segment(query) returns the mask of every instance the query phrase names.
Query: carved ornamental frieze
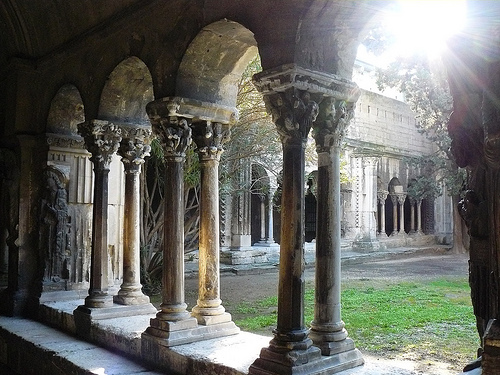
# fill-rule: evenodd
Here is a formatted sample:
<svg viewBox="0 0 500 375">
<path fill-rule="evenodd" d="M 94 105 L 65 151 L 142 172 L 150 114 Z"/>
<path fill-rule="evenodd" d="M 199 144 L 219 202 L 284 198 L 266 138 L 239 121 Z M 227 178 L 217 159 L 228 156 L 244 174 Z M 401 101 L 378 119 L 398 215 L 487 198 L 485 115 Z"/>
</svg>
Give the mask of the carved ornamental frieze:
<svg viewBox="0 0 500 375">
<path fill-rule="evenodd" d="M 82 137 L 76 136 L 72 136 L 59 134 L 47 133 L 46 136 L 46 140 L 47 144 L 51 147 L 55 147 L 69 149 L 84 149 L 85 147 L 84 141 Z"/>
<path fill-rule="evenodd" d="M 87 150 L 92 154 L 90 159 L 94 164 L 99 166 L 104 169 L 109 169 L 113 155 L 117 150 L 122 137 L 120 127 L 107 121 L 97 120 L 94 120 L 78 124 L 78 130 L 84 139 Z"/>
<path fill-rule="evenodd" d="M 151 129 L 144 127 L 121 126 L 122 138 L 118 151 L 118 153 L 121 157 L 125 167 L 125 170 L 129 172 L 139 172 L 142 164 L 144 163 L 146 157 L 150 155 L 151 147 L 150 145 L 152 132 Z"/>
</svg>

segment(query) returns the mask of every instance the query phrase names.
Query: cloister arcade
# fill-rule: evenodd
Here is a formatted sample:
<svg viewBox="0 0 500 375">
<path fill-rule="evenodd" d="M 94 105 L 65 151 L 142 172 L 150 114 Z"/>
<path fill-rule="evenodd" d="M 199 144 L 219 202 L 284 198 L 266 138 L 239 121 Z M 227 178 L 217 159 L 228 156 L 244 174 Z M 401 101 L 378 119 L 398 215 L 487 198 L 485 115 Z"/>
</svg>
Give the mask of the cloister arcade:
<svg viewBox="0 0 500 375">
<path fill-rule="evenodd" d="M 247 63 L 259 52 L 263 70 L 253 78 L 275 123 L 282 145 L 283 168 L 281 185 L 280 246 L 277 323 L 271 340 L 244 372 L 252 374 L 328 374 L 363 365 L 363 358 L 346 332 L 340 309 L 341 188 L 340 179 L 340 148 L 361 91 L 351 80 L 356 51 L 361 38 L 387 3 L 383 1 L 202 1 L 129 0 L 118 2 L 83 2 L 10 0 L 0 3 L 0 168 L 1 174 L 0 257 L 7 266 L 7 286 L 2 289 L 0 309 L 3 315 L 52 320 L 44 306 L 57 288 L 85 298 L 68 317 L 57 315 L 56 320 L 70 319 L 73 332 L 90 341 L 100 321 L 114 317 L 150 317 L 136 344 L 122 350 L 151 366 L 179 373 L 205 373 L 208 365 L 179 360 L 172 347 L 240 333 L 220 299 L 221 238 L 218 164 L 236 117 L 236 86 Z M 497 141 L 498 125 L 496 114 L 498 63 L 481 59 L 485 51 L 479 47 L 471 57 L 459 48 L 476 40 L 472 38 L 456 42 L 456 54 L 449 64 L 456 111 L 449 126 L 459 164 L 475 167 L 484 160 L 470 186 L 482 195 L 465 203 L 472 207 L 488 201 L 490 235 L 488 245 L 493 282 L 486 287 L 491 307 L 482 318 L 495 327 L 499 302 L 494 292 L 498 277 Z M 161 309 L 156 310 L 141 290 L 139 258 L 139 177 L 153 134 L 158 138 L 166 161 L 162 289 Z M 184 296 L 184 154 L 193 143 L 201 169 L 198 297 L 196 306 L 188 309 Z M 316 251 L 314 319 L 310 324 L 304 320 L 305 164 L 304 151 L 309 131 L 313 131 L 319 161 L 316 182 Z M 495 348 L 499 339 L 492 329 L 486 341 L 483 369 L 500 369 Z M 404 230 L 407 210 L 396 185 L 392 185 L 399 204 L 393 203 L 392 229 Z M 261 226 L 259 241 L 273 242 L 269 196 L 260 201 L 260 218 L 267 207 L 267 227 Z M 2 338 L 1 362 L 25 374 L 28 364 L 11 361 L 4 348 L 16 349 Z M 486 22 L 480 32 L 497 48 L 498 38 L 487 29 L 496 25 Z M 473 2 L 479 19 L 491 20 L 491 10 Z M 469 106 L 483 89 L 494 97 L 481 97 L 486 106 Z M 242 228 L 238 242 L 228 246 L 244 246 L 252 236 Z M 468 75 L 458 74 L 464 69 L 457 61 L 467 65 L 466 71 L 481 74 L 480 84 Z M 248 170 L 255 180 L 266 174 L 257 166 Z M 470 243 L 472 248 L 485 245 L 483 233 Z M 477 111 L 485 111 L 485 122 L 476 119 Z M 376 206 L 377 190 L 371 189 L 370 197 Z M 245 208 L 232 206 L 233 216 Z M 477 225 L 467 211 L 470 226 Z M 487 81 L 487 70 L 496 80 Z M 474 153 L 468 152 L 467 144 L 472 143 Z M 380 213 L 388 214 L 388 203 Z M 366 157 L 363 165 L 374 163 Z M 54 369 L 44 366 L 47 375 Z"/>
</svg>

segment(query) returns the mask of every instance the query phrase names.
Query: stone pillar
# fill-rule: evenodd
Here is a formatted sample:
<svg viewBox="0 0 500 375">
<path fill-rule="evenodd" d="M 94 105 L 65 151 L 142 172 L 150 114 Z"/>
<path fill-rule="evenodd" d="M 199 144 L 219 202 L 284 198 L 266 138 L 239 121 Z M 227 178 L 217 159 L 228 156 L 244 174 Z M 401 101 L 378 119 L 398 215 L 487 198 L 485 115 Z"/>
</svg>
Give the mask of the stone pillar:
<svg viewBox="0 0 500 375">
<path fill-rule="evenodd" d="M 164 238 L 163 256 L 162 303 L 156 317 L 150 320 L 150 326 L 142 335 L 142 355 L 149 360 L 157 360 L 158 345 L 168 347 L 233 334 L 239 332 L 228 313 L 224 313 L 224 308 L 220 306 L 219 291 L 218 258 L 219 245 L 218 218 L 219 203 L 218 194 L 217 163 L 212 163 L 208 178 L 205 170 L 206 166 L 202 161 L 202 195 L 200 209 L 201 220 L 200 225 L 200 287 L 204 291 L 216 290 L 216 297 L 211 299 L 204 294 L 198 301 L 198 306 L 201 300 L 204 304 L 200 311 L 189 313 L 185 302 L 184 281 L 184 169 L 185 153 L 192 140 L 192 129 L 189 125 L 202 113 L 206 116 L 211 113 L 209 108 L 204 108 L 203 103 L 179 97 L 166 97 L 147 104 L 147 111 L 155 133 L 159 138 L 166 157 L 166 173 L 165 178 L 167 195 L 165 199 Z M 219 155 L 221 150 L 208 144 L 206 148 L 198 152 Z M 220 133 L 211 134 L 208 130 L 203 136 L 208 140 L 219 137 Z M 221 322 L 225 322 L 215 327 L 198 326 L 198 321 L 206 325 Z M 204 314 L 208 315 L 204 322 Z M 229 112 L 228 117 L 233 113 Z M 198 128 L 198 124 L 193 127 Z"/>
<path fill-rule="evenodd" d="M 390 197 L 393 205 L 393 230 L 390 236 L 394 236 L 398 234 L 398 217 L 397 212 L 398 202 L 397 195 L 394 193 L 390 193 Z"/>
<path fill-rule="evenodd" d="M 273 226 L 274 228 L 273 217 L 273 211 L 274 213 L 273 206 L 273 199 L 275 191 L 275 189 L 270 188 L 270 190 L 268 196 L 268 229 L 267 244 L 271 246 L 272 245 L 277 245 L 274 240 L 274 233 Z"/>
<path fill-rule="evenodd" d="M 406 194 L 402 193 L 398 193 L 397 196 L 397 201 L 400 207 L 399 226 L 400 228 L 399 235 L 405 235 L 404 224 L 404 203 L 406 198 Z"/>
<path fill-rule="evenodd" d="M 417 199 L 417 234 L 423 234 L 422 225 L 422 212 L 421 207 L 422 203 L 422 199 Z"/>
<path fill-rule="evenodd" d="M 304 229 L 305 223 L 304 184 L 305 148 L 309 131 L 318 113 L 318 101 L 322 99 L 323 94 L 315 95 L 319 91 L 332 94 L 331 86 L 340 87 L 347 83 L 351 89 L 357 86 L 337 77 L 309 71 L 293 65 L 286 65 L 273 70 L 260 73 L 254 76 L 254 82 L 263 95 L 267 110 L 271 113 L 281 139 L 283 150 L 283 166 L 281 214 L 280 265 L 279 274 L 277 327 L 273 332 L 274 337 L 267 348 L 263 348 L 259 358 L 249 367 L 249 374 L 288 374 L 331 373 L 343 365 L 339 357 L 322 357 L 320 349 L 313 345 L 304 322 Z M 313 95 L 307 91 L 310 87 L 314 89 Z M 328 249 L 330 255 L 332 250 Z"/>
<path fill-rule="evenodd" d="M 184 172 L 185 152 L 192 141 L 191 136 L 191 130 L 186 119 L 178 115 L 179 104 L 172 100 L 159 100 L 148 104 L 147 110 L 154 132 L 157 136 L 164 152 L 166 166 L 165 171 L 165 187 L 166 195 L 164 201 L 163 247 L 162 292 L 162 303 L 156 317 L 150 320 L 150 326 L 143 335 L 144 339 L 149 339 L 148 335 L 162 339 L 159 343 L 164 346 L 169 346 L 191 342 L 198 337 L 191 332 L 197 327 L 197 322 L 186 309 L 184 285 L 184 212 L 185 208 L 184 195 Z"/>
<path fill-rule="evenodd" d="M 266 210 L 265 202 L 266 196 L 261 196 L 261 240 L 257 243 L 253 246 L 272 247 L 276 247 L 279 245 L 274 242 L 273 215 L 273 200 L 275 189 L 271 188 L 267 196 L 268 205 Z M 266 216 L 267 217 L 267 232 L 266 230 Z M 266 237 L 266 232 L 268 233 Z"/>
<path fill-rule="evenodd" d="M 213 123 L 209 121 L 201 121 L 193 125 L 193 138 L 196 144 L 200 161 L 201 175 L 201 180 L 199 252 L 199 292 L 197 304 L 191 312 L 197 319 L 199 324 L 209 325 L 231 321 L 231 316 L 225 310 L 221 303 L 220 294 L 219 253 L 219 201 L 218 168 L 223 141 L 228 135 L 228 131 L 223 129 L 222 123 Z"/>
<path fill-rule="evenodd" d="M 231 250 L 249 250 L 252 244 L 251 237 L 251 194 L 250 190 L 251 182 L 251 165 L 249 160 L 241 160 L 241 159 L 234 162 L 238 164 L 235 172 L 237 179 L 235 188 L 236 192 L 232 197 L 232 209 L 231 232 Z"/>
<path fill-rule="evenodd" d="M 107 245 L 108 245 L 107 237 L 108 199 L 108 176 L 112 155 L 117 151 L 121 137 L 121 131 L 119 127 L 107 121 L 93 120 L 78 125 L 79 133 L 83 136 L 87 150 L 92 154 L 90 159 L 94 167 L 94 191 L 92 233 L 92 241 L 90 275 L 90 285 L 89 294 L 85 300 L 85 307 L 90 308 L 97 308 L 110 307 L 114 304 L 112 296 L 108 294 L 108 265 L 109 261 Z"/>
<path fill-rule="evenodd" d="M 353 102 L 349 103 L 329 97 L 321 101 L 318 119 L 314 124 L 314 135 L 318 157 L 317 198 L 318 203 L 317 222 L 323 224 L 316 227 L 316 249 L 315 298 L 314 320 L 312 321 L 310 335 L 315 345 L 319 347 L 323 356 L 338 356 L 343 369 L 363 364 L 363 360 L 359 351 L 355 349 L 353 340 L 348 337 L 345 325 L 341 318 L 341 233 L 340 156 L 341 144 L 345 131 L 353 115 Z"/>
<path fill-rule="evenodd" d="M 145 127 L 121 125 L 122 138 L 118 152 L 122 159 L 125 173 L 124 229 L 123 236 L 123 282 L 118 293 L 114 298 L 114 302 L 123 305 L 138 305 L 149 304 L 149 297 L 142 293 L 142 286 L 140 283 L 140 214 L 141 210 L 140 187 L 140 183 L 139 179 L 142 165 L 145 157 L 149 156 L 151 136 L 151 130 Z"/>
<path fill-rule="evenodd" d="M 414 198 L 410 198 L 410 234 L 412 234 L 416 233 L 415 222 L 415 211 L 416 199 Z"/>
<path fill-rule="evenodd" d="M 359 232 L 353 242 L 352 246 L 354 250 L 367 251 L 371 251 L 379 249 L 380 245 L 376 236 L 376 212 L 377 192 L 376 188 L 377 184 L 376 169 L 378 158 L 374 157 L 368 157 L 364 156 L 361 160 L 363 172 L 363 177 L 362 190 L 359 195 L 361 201 L 360 224 Z"/>
<path fill-rule="evenodd" d="M 261 233 L 260 238 L 260 243 L 265 243 L 266 241 L 266 217 L 265 200 L 265 196 L 261 195 L 259 196 L 260 202 L 260 229 Z"/>
<path fill-rule="evenodd" d="M 377 194 L 377 198 L 380 204 L 380 230 L 379 235 L 383 237 L 387 236 L 386 235 L 385 230 L 385 203 L 388 193 L 388 191 L 378 191 Z"/>
</svg>

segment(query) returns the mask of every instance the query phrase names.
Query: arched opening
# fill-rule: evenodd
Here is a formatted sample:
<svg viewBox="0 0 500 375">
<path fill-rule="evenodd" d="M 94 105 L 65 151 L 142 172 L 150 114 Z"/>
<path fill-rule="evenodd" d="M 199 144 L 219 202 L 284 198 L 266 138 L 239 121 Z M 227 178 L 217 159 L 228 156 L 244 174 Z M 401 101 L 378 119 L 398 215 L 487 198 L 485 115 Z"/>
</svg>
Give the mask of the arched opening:
<svg viewBox="0 0 500 375">
<path fill-rule="evenodd" d="M 111 265 L 108 272 L 109 285 L 118 284 L 124 276 L 124 243 L 129 237 L 131 229 L 125 225 L 133 220 L 138 220 L 135 215 L 140 216 L 140 212 L 134 213 L 134 218 L 124 221 L 126 207 L 131 207 L 131 202 L 140 197 L 134 197 L 138 191 L 135 186 L 139 186 L 140 182 L 130 178 L 131 174 L 123 171 L 133 163 L 128 158 L 127 153 L 137 158 L 141 170 L 142 159 L 148 156 L 149 152 L 142 154 L 142 146 L 150 141 L 146 133 L 137 132 L 139 128 L 150 131 L 150 123 L 146 111 L 146 105 L 154 99 L 152 77 L 146 64 L 139 57 L 132 56 L 120 62 L 109 75 L 103 88 L 100 99 L 97 119 L 106 121 L 120 127 L 122 141 L 119 148 L 118 153 L 113 154 L 110 168 L 108 185 L 113 194 L 108 195 L 107 216 L 107 248 Z M 128 251 L 139 251 L 135 244 L 128 243 Z M 146 181 L 149 176 L 147 170 L 138 177 Z M 142 205 L 147 207 L 153 203 L 141 201 Z M 130 192 L 126 194 L 127 182 Z M 133 258 L 140 256 L 134 253 Z M 140 270 L 134 270 L 134 275 Z M 133 255 L 128 254 L 127 259 Z M 137 279 L 132 282 L 137 284 Z M 146 225 L 150 223 L 143 221 Z"/>
</svg>

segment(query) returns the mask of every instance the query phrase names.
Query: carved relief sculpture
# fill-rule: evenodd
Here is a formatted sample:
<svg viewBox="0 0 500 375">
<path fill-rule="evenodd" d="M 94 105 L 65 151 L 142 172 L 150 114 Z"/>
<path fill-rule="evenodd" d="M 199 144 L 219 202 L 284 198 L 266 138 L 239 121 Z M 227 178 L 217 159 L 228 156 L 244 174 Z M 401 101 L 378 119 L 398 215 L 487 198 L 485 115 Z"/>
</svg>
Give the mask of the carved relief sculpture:
<svg viewBox="0 0 500 375">
<path fill-rule="evenodd" d="M 44 281 L 50 281 L 57 282 L 63 279 L 67 279 L 69 275 L 68 265 L 67 261 L 70 255 L 70 245 L 69 237 L 70 219 L 68 215 L 68 200 L 66 188 L 66 180 L 64 176 L 61 172 L 54 168 L 49 167 L 44 171 L 45 193 L 42 200 L 41 217 L 40 244 L 42 245 L 42 256 L 45 262 Z"/>
</svg>

